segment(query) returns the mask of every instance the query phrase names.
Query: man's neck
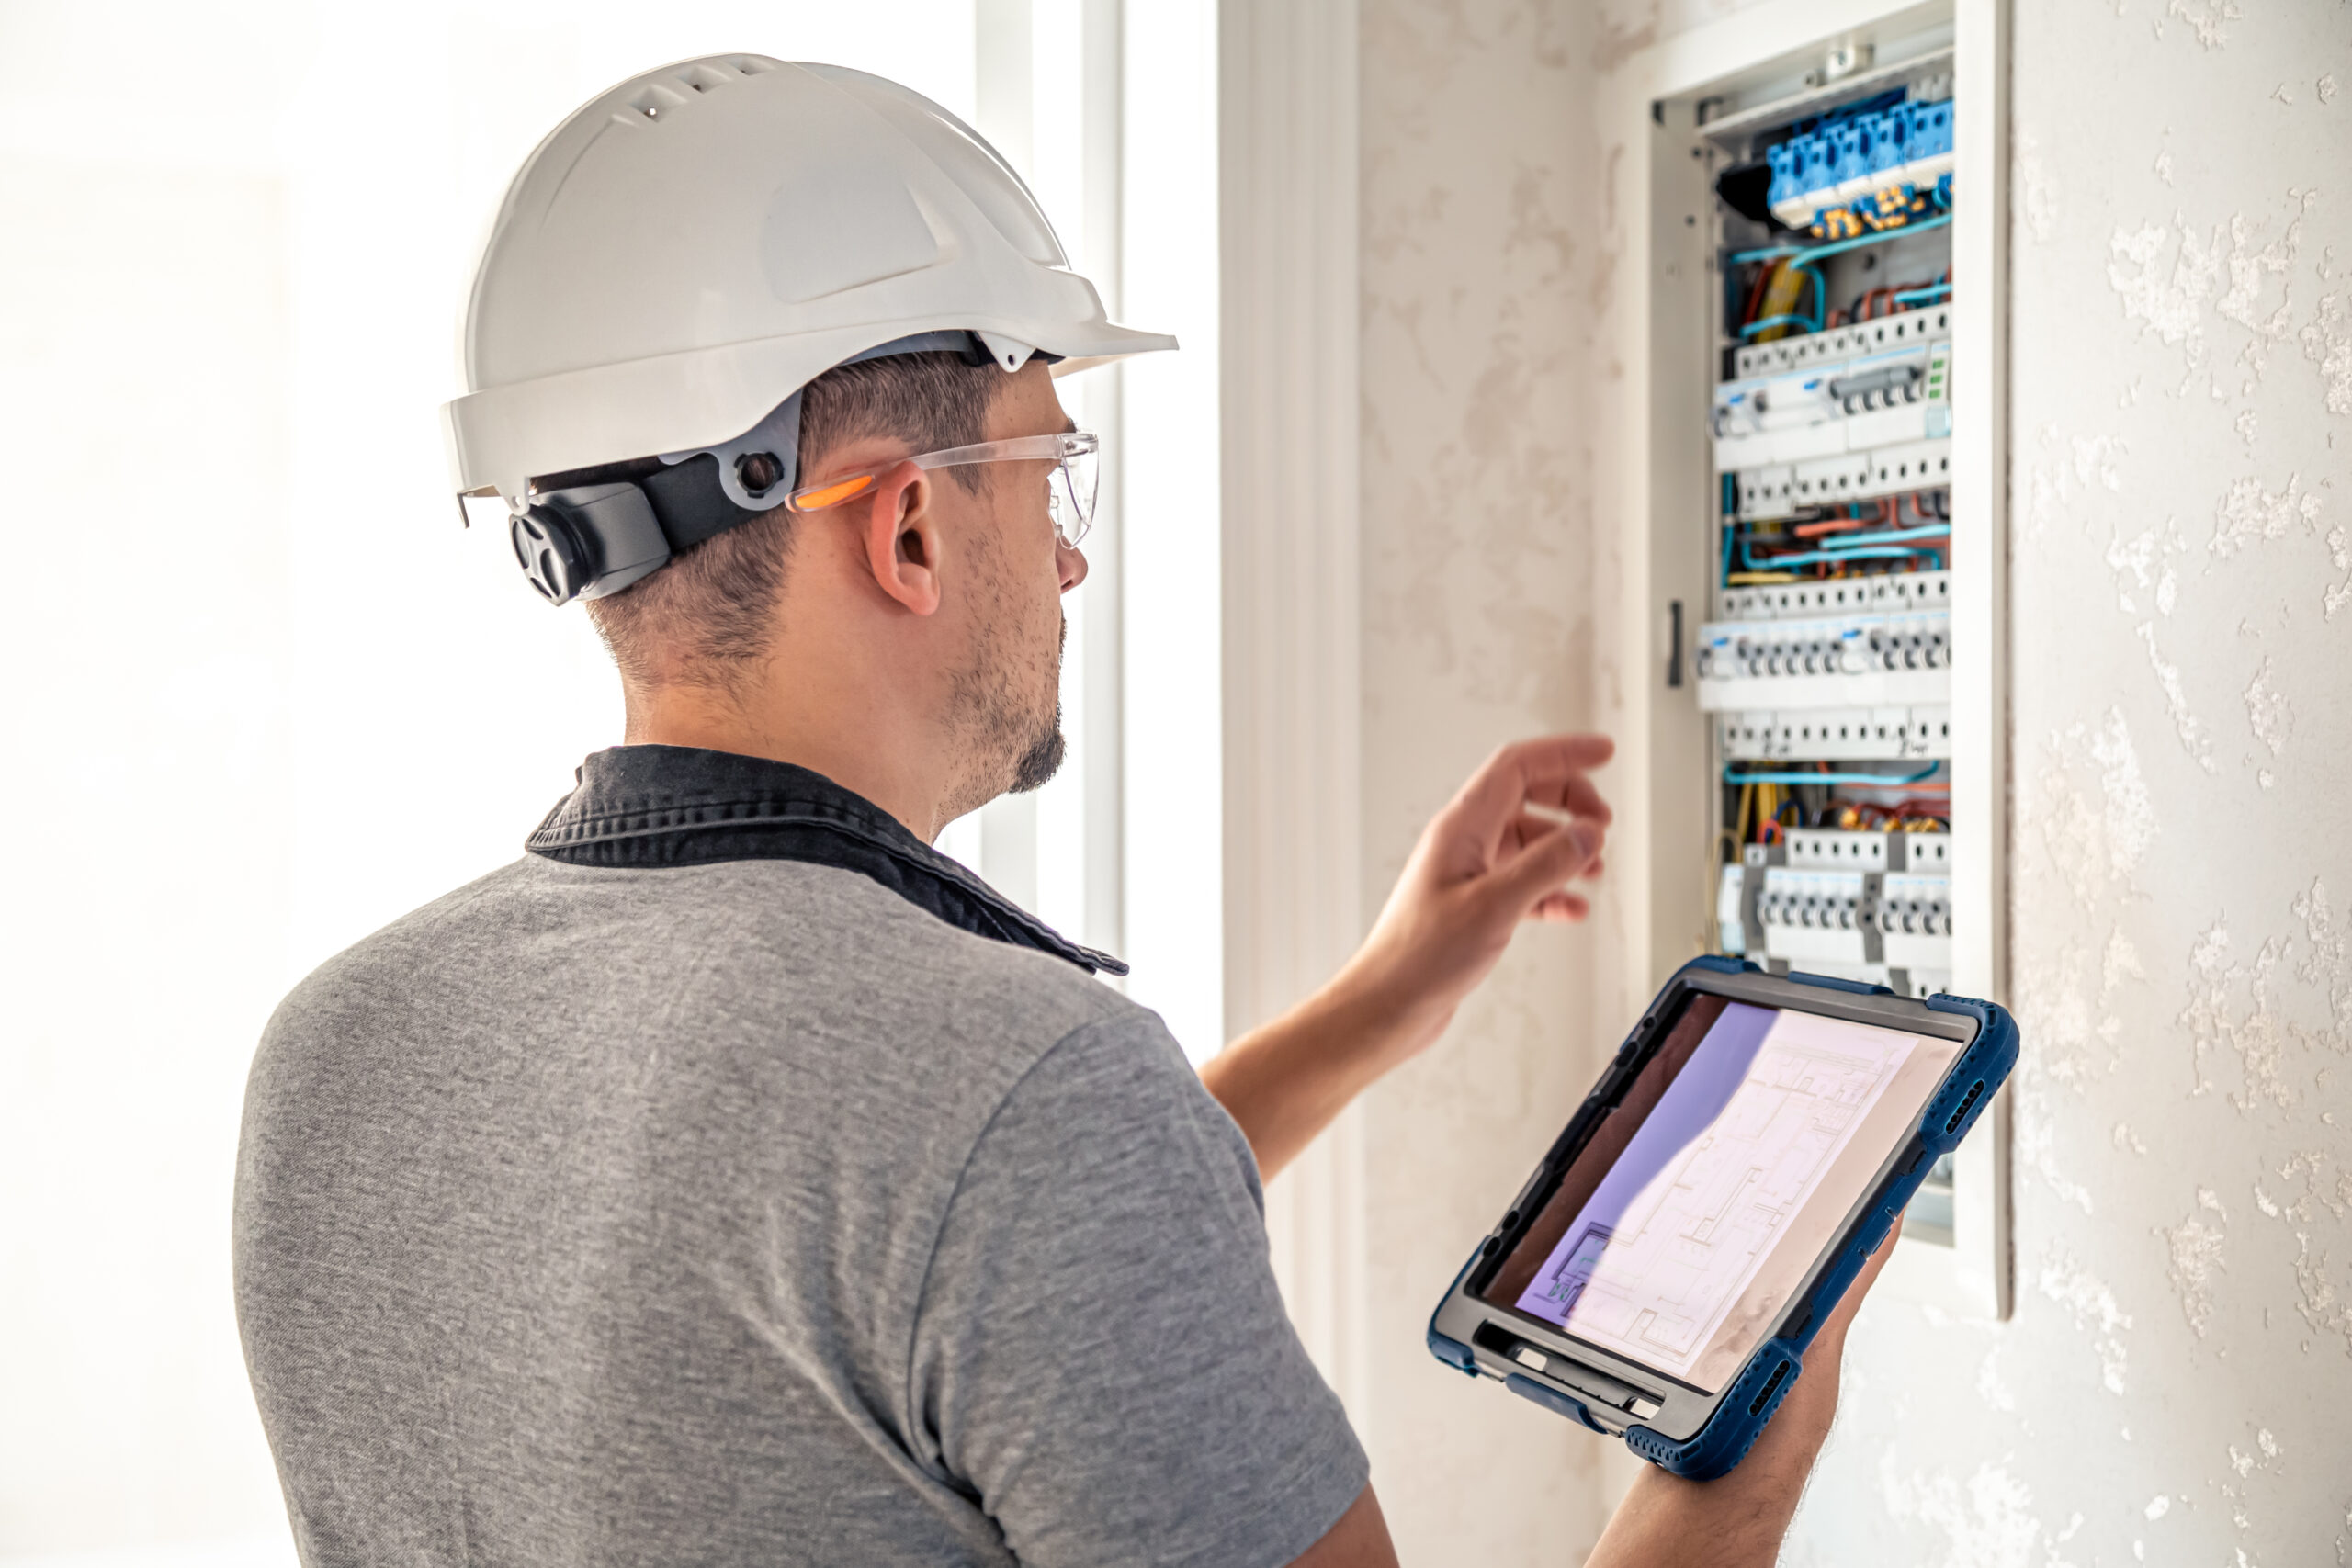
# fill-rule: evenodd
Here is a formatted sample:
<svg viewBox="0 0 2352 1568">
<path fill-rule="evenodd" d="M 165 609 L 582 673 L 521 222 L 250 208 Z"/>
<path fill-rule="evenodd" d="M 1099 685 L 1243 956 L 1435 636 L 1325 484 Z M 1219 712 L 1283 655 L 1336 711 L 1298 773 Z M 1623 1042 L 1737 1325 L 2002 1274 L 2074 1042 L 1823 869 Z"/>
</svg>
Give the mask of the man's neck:
<svg viewBox="0 0 2352 1568">
<path fill-rule="evenodd" d="M 876 804 L 927 843 L 946 825 L 941 810 L 948 787 L 938 748 L 918 736 L 897 733 L 905 728 L 903 717 L 880 705 L 832 710 L 858 714 L 855 733 L 845 733 L 838 720 L 821 721 L 796 705 L 767 701 L 756 693 L 741 695 L 673 684 L 649 691 L 628 691 L 625 744 L 691 747 L 769 759 L 807 768 Z"/>
</svg>

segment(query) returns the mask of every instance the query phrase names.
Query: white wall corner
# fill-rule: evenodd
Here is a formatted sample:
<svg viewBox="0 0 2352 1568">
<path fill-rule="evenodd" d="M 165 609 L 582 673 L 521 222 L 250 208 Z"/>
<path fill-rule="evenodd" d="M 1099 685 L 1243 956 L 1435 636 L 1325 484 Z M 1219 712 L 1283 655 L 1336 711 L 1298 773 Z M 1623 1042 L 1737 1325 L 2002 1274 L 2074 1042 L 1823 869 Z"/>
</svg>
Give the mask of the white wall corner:
<svg viewBox="0 0 2352 1568">
<path fill-rule="evenodd" d="M 1229 1034 L 1264 1021 L 1310 992 L 1347 957 L 1362 935 L 1360 739 L 1358 12 L 1354 0 L 1223 0 L 1219 7 L 1223 626 L 1226 1017 Z M 1351 1111 L 1276 1181 L 1268 1198 L 1276 1272 L 1306 1344 L 1362 1429 L 1368 1424 L 1361 1124 Z"/>
</svg>

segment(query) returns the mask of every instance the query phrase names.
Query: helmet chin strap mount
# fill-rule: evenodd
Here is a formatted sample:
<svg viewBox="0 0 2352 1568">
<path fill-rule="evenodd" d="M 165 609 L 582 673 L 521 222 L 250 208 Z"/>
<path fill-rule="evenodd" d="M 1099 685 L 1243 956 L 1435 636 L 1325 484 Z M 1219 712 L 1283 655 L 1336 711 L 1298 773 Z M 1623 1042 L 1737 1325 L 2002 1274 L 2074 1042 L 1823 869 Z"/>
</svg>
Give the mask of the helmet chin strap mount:
<svg viewBox="0 0 2352 1568">
<path fill-rule="evenodd" d="M 515 555 L 533 588 L 553 605 L 619 592 L 665 565 L 674 555 L 771 511 L 797 481 L 801 393 L 797 389 L 749 432 L 718 446 L 661 455 L 656 470 L 612 481 L 534 491 L 510 517 L 510 536 Z M 1032 346 L 993 333 L 942 330 L 897 339 L 856 355 L 846 364 L 912 352 L 956 352 L 973 367 L 992 364 L 1015 372 L 1034 357 L 1052 360 Z"/>
</svg>

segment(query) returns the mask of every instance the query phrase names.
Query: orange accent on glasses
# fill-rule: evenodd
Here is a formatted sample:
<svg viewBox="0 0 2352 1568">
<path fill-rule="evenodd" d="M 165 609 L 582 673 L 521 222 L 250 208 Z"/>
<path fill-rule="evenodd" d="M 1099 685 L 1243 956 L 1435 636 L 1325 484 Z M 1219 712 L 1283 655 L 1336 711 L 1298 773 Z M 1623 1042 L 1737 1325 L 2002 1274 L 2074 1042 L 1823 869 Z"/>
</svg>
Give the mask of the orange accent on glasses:
<svg viewBox="0 0 2352 1568">
<path fill-rule="evenodd" d="M 872 488 L 876 482 L 876 476 L 865 473 L 817 490 L 802 492 L 793 498 L 794 510 L 805 512 L 822 509 L 841 503 Z"/>
</svg>

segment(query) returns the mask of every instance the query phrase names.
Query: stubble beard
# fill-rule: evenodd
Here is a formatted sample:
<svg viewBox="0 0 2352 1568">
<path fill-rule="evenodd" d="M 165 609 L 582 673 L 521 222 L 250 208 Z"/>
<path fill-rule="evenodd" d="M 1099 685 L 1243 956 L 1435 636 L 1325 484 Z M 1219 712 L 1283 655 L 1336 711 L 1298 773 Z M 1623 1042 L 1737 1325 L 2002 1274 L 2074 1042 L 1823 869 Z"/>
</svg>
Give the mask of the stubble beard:
<svg viewBox="0 0 2352 1568">
<path fill-rule="evenodd" d="M 1066 757 L 1067 746 L 1063 731 L 1061 704 L 1057 696 L 1051 716 L 1044 729 L 1020 757 L 1008 793 L 1029 793 L 1041 788 L 1056 775 Z"/>
<path fill-rule="evenodd" d="M 1061 660 L 1067 643 L 1068 623 L 1062 616 L 1055 653 L 1042 671 L 1043 691 L 1018 678 L 1026 672 L 1012 668 L 1001 626 L 989 626 L 978 658 L 956 680 L 956 706 L 962 711 L 962 748 L 967 759 L 967 786 L 948 808 L 950 818 L 978 808 L 1001 795 L 1035 792 L 1057 774 L 1068 752 L 1058 694 Z"/>
<path fill-rule="evenodd" d="M 1066 739 L 1063 732 L 1059 686 L 1062 663 L 1067 647 L 1068 625 L 1066 614 L 1059 618 L 1056 650 L 1046 674 L 1053 698 L 1050 712 L 1040 716 L 1029 728 L 1026 743 L 1017 753 L 1007 794 L 1031 793 L 1040 788 L 1056 775 L 1066 756 Z M 1006 736 L 1008 751 L 1019 734 L 1017 729 Z"/>
</svg>

